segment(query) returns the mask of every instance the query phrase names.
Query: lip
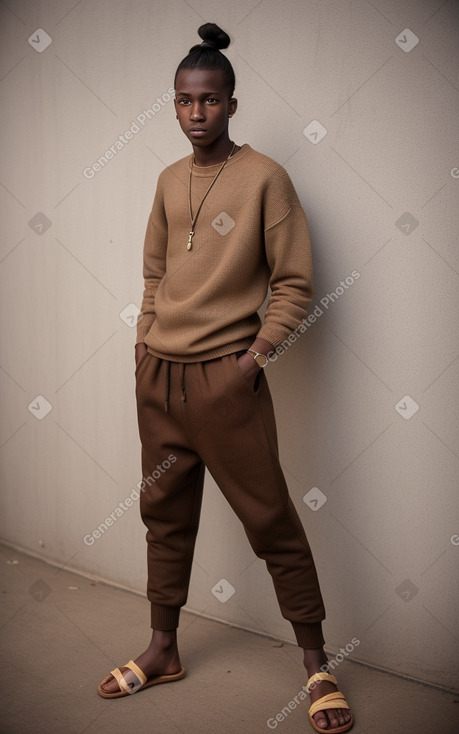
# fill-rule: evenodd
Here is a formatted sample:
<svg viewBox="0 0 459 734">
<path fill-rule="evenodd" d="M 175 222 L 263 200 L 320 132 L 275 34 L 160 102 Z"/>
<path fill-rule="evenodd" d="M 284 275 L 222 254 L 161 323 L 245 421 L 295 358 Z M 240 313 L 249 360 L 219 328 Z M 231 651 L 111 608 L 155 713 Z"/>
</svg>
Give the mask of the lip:
<svg viewBox="0 0 459 734">
<path fill-rule="evenodd" d="M 202 128 L 193 128 L 189 130 L 189 134 L 193 136 L 199 137 L 203 135 L 207 132 L 207 130 Z"/>
</svg>

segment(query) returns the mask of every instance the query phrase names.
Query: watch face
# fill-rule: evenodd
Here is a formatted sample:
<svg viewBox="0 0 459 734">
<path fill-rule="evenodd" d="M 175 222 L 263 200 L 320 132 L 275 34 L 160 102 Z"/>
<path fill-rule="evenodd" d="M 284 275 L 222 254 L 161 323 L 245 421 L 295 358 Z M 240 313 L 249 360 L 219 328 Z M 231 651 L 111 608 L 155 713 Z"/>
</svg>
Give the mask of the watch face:
<svg viewBox="0 0 459 734">
<path fill-rule="evenodd" d="M 268 361 L 267 357 L 264 355 L 260 354 L 255 357 L 255 360 L 260 367 L 264 367 L 267 365 Z"/>
</svg>

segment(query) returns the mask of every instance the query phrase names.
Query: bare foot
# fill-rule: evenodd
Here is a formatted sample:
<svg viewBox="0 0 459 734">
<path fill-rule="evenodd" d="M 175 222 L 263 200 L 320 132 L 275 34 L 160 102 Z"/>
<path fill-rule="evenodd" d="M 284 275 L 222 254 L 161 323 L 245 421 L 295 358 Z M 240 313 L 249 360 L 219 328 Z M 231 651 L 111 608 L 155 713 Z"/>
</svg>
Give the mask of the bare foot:
<svg viewBox="0 0 459 734">
<path fill-rule="evenodd" d="M 327 709 L 316 713 L 313 718 L 317 726 L 325 731 L 340 726 L 347 724 L 351 719 L 351 715 L 349 709 Z M 328 660 L 323 648 L 309 650 L 304 650 L 304 662 L 307 672 L 308 678 L 318 672 L 324 672 L 321 668 Z M 332 683 L 328 681 L 317 681 L 310 692 L 311 703 L 313 703 L 323 696 L 338 691 L 337 687 Z"/>
<path fill-rule="evenodd" d="M 148 679 L 156 675 L 170 675 L 179 672 L 181 667 L 177 644 L 176 634 L 176 630 L 166 631 L 154 630 L 148 648 L 139 656 L 134 661 L 144 673 Z M 113 693 L 119 691 L 119 686 L 115 678 L 112 675 L 107 682 L 100 686 L 105 693 Z M 123 674 L 129 669 L 123 666 L 120 669 Z"/>
</svg>

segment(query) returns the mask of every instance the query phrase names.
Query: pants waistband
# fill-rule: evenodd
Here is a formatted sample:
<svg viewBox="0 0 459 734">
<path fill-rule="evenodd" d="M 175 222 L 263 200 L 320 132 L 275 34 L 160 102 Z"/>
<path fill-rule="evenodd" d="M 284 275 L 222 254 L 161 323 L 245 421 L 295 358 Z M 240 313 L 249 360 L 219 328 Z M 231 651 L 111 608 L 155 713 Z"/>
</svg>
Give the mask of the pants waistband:
<svg viewBox="0 0 459 734">
<path fill-rule="evenodd" d="M 169 360 L 165 360 L 158 358 L 162 362 L 166 364 L 165 381 L 165 412 L 168 412 L 169 407 L 170 387 L 170 381 L 171 365 L 176 364 L 180 365 L 180 371 L 179 375 L 180 383 L 180 390 L 181 392 L 180 397 L 182 402 L 186 402 L 185 372 L 187 363 L 181 362 L 173 362 Z M 240 350 L 235 353 L 238 358 L 247 351 L 245 350 Z M 219 357 L 220 361 L 225 357 Z M 215 358 L 210 361 L 217 361 Z"/>
</svg>

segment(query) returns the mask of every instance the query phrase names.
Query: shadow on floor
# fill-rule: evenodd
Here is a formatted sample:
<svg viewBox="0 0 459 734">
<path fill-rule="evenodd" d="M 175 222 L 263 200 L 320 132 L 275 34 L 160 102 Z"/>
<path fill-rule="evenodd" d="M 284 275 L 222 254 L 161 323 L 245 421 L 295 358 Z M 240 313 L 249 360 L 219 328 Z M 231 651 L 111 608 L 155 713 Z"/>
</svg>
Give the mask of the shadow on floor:
<svg viewBox="0 0 459 734">
<path fill-rule="evenodd" d="M 122 665 L 145 649 L 150 639 L 148 602 L 142 597 L 52 566 L 2 545 L 1 566 L 3 604 L 1 614 L 2 670 L 2 709 L 0 731 L 4 734 L 107 734 L 114 732 L 135 732 L 141 734 L 265 734 L 275 730 L 280 734 L 305 734 L 313 731 L 307 720 L 308 701 L 297 698 L 306 680 L 299 648 L 183 612 L 179 633 L 181 657 L 188 674 L 182 681 L 145 690 L 131 697 L 113 700 L 101 699 L 96 692 L 97 685 L 113 667 Z M 456 734 L 459 730 L 459 696 L 371 669 L 346 659 L 335 672 L 354 712 L 356 723 L 352 731 L 356 734 Z"/>
</svg>

